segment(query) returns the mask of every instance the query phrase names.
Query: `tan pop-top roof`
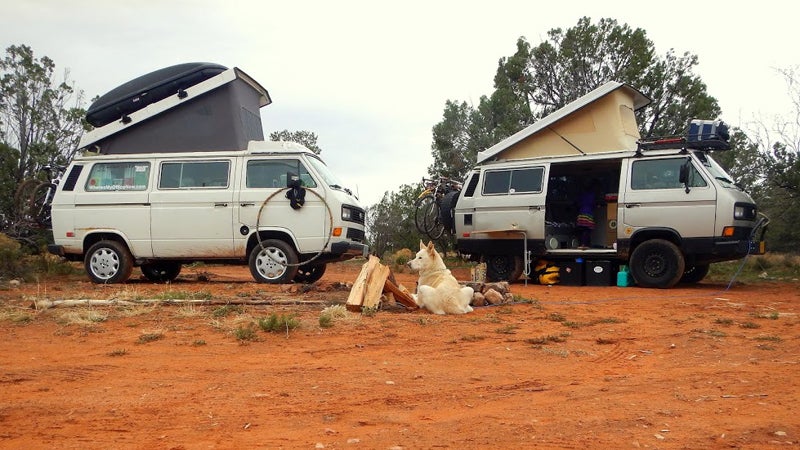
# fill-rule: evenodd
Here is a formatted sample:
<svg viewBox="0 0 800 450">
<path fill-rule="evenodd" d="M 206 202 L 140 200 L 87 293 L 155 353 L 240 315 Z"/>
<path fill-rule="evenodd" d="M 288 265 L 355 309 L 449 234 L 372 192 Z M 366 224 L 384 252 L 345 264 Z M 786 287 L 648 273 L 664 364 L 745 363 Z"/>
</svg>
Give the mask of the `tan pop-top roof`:
<svg viewBox="0 0 800 450">
<path fill-rule="evenodd" d="M 614 81 L 610 81 L 487 149 L 477 154 L 477 164 L 493 159 L 509 160 L 545 156 L 559 156 L 603 152 L 636 148 L 636 143 L 640 138 L 634 112 L 650 103 L 651 99 L 629 85 Z"/>
</svg>

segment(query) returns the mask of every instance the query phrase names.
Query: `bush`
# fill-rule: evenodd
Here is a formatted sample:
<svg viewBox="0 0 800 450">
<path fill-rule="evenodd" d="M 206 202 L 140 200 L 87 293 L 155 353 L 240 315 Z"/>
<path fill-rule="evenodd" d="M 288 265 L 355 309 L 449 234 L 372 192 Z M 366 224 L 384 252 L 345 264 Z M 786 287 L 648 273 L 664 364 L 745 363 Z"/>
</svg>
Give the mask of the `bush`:
<svg viewBox="0 0 800 450">
<path fill-rule="evenodd" d="M 18 242 L 4 234 L 0 233 L 0 279 L 31 278 L 31 268 L 28 259 L 22 250 L 21 246 Z"/>
<path fill-rule="evenodd" d="M 258 325 L 263 331 L 270 332 L 287 332 L 295 329 L 299 327 L 299 320 L 293 315 L 282 315 L 272 314 L 267 318 L 262 318 L 258 320 Z"/>
<path fill-rule="evenodd" d="M 409 261 L 414 258 L 415 254 L 408 248 L 404 248 L 399 250 L 392 255 L 392 262 L 397 265 L 405 265 Z"/>
</svg>

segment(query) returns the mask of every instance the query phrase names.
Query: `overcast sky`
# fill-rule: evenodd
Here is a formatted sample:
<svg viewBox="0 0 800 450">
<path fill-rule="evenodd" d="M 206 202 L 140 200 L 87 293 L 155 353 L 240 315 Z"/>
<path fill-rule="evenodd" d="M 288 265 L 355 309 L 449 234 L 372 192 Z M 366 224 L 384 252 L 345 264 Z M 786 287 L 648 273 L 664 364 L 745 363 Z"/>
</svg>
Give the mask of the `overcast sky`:
<svg viewBox="0 0 800 450">
<path fill-rule="evenodd" d="M 441 120 L 446 99 L 478 103 L 480 96 L 491 94 L 498 59 L 514 54 L 517 39 L 523 35 L 534 46 L 542 42 L 551 28 L 572 28 L 583 15 L 595 22 L 604 16 L 646 31 L 662 56 L 671 47 L 679 54 L 688 51 L 700 57 L 696 70 L 723 108 L 723 121 L 742 126 L 756 117 L 767 117 L 789 110 L 785 84 L 776 69 L 800 65 L 796 33 L 800 8 L 795 1 L 725 2 L 675 1 L 667 2 L 564 0 L 558 2 L 520 1 L 333 1 L 139 0 L 134 2 L 74 0 L 0 0 L 0 43 L 4 48 L 22 43 L 32 47 L 36 55 L 53 58 L 59 70 L 68 69 L 76 87 L 84 91 L 88 99 L 153 70 L 184 62 L 211 62 L 242 69 L 266 87 L 274 102 L 261 110 L 265 134 L 285 129 L 315 131 L 325 160 L 347 185 L 358 191 L 365 206 L 378 202 L 385 192 L 419 181 L 431 163 L 431 128 Z"/>
</svg>

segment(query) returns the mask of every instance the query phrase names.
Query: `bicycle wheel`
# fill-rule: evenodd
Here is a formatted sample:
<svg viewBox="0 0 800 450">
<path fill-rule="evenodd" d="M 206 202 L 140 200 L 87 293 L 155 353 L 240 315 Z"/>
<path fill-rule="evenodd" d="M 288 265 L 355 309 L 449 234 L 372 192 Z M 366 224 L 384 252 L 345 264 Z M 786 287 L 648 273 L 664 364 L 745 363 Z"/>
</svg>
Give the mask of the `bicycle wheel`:
<svg viewBox="0 0 800 450">
<path fill-rule="evenodd" d="M 37 179 L 29 179 L 22 182 L 17 188 L 14 195 L 13 203 L 15 219 L 20 220 L 24 220 L 31 219 L 30 205 L 34 194 L 38 187 L 45 182 Z"/>
<path fill-rule="evenodd" d="M 415 224 L 418 231 L 423 234 L 428 234 L 428 231 L 426 227 L 426 216 L 431 208 L 431 204 L 435 203 L 433 195 L 429 193 L 426 195 L 417 199 L 416 203 L 415 212 Z"/>
<path fill-rule="evenodd" d="M 426 234 L 433 240 L 439 239 L 442 235 L 445 228 L 440 216 L 440 206 L 439 202 L 434 200 L 430 202 L 429 206 L 424 214 L 424 218 Z"/>
<path fill-rule="evenodd" d="M 35 188 L 31 196 L 29 206 L 30 215 L 33 220 L 41 226 L 46 227 L 51 226 L 51 204 L 52 198 L 49 197 L 51 190 L 55 188 L 50 183 L 44 182 Z"/>
</svg>

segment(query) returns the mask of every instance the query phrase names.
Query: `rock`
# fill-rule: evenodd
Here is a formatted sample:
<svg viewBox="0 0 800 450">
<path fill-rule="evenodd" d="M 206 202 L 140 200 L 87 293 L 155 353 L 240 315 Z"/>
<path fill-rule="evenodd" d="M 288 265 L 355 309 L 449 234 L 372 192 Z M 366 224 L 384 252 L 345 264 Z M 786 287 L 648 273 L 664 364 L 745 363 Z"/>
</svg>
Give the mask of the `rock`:
<svg viewBox="0 0 800 450">
<path fill-rule="evenodd" d="M 493 289 L 487 289 L 483 294 L 487 303 L 492 305 L 502 303 L 504 299 L 503 295 L 497 291 Z"/>
<path fill-rule="evenodd" d="M 8 281 L 9 285 L 12 288 L 19 288 L 21 283 L 20 280 L 14 279 Z"/>
<path fill-rule="evenodd" d="M 486 303 L 484 295 L 477 291 L 473 294 L 473 299 L 471 303 L 472 306 L 477 306 L 481 307 L 486 305 Z"/>
<path fill-rule="evenodd" d="M 510 291 L 509 283 L 504 281 L 505 282 L 499 282 L 487 283 L 483 285 L 482 291 L 485 295 L 488 290 L 493 290 L 502 294 L 504 294 Z"/>
</svg>

